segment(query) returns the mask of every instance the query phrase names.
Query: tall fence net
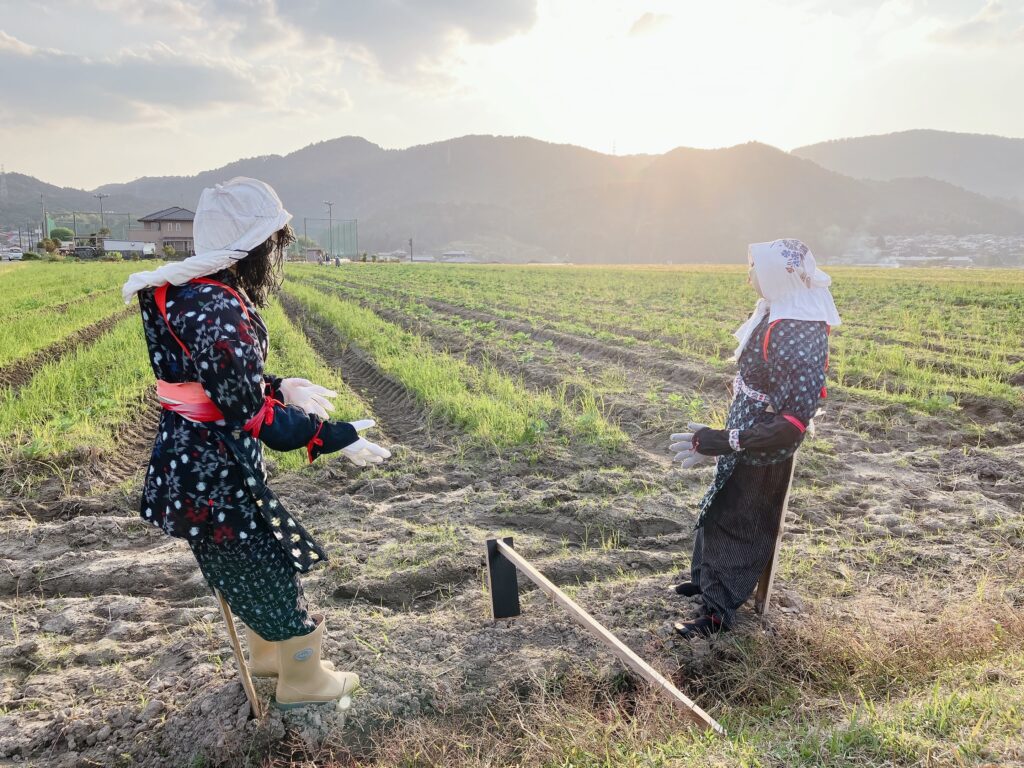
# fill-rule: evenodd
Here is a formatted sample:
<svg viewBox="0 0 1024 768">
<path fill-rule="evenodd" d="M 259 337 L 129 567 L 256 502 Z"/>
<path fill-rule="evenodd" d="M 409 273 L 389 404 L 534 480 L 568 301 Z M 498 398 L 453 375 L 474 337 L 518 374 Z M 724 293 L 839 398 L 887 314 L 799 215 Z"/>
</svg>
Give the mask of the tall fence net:
<svg viewBox="0 0 1024 768">
<path fill-rule="evenodd" d="M 336 257 L 356 260 L 359 255 L 358 230 L 358 219 L 319 218 L 303 218 L 300 230 L 296 233 L 299 238 L 292 248 L 293 259 L 316 260 L 321 257 L 332 258 Z"/>
</svg>

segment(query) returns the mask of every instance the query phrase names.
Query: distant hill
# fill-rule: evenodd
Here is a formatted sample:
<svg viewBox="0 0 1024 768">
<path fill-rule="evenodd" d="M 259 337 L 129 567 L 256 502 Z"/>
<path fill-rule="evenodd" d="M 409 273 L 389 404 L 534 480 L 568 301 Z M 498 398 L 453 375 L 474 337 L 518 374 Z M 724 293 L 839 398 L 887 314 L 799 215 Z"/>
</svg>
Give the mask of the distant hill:
<svg viewBox="0 0 1024 768">
<path fill-rule="evenodd" d="M 794 149 L 792 154 L 809 159 L 826 168 L 855 178 L 885 180 L 900 178 L 928 177 L 947 182 L 987 196 L 1024 202 L 1024 139 L 928 130 L 914 130 L 890 134 L 835 140 Z"/>
<path fill-rule="evenodd" d="M 921 179 L 880 182 L 857 180 L 757 142 L 718 150 L 677 149 L 662 155 L 609 156 L 580 148 L 517 137 L 470 136 L 401 150 L 386 150 L 361 138 L 347 137 L 311 145 L 288 155 L 251 158 L 191 177 L 154 177 L 101 187 L 105 209 L 143 214 L 176 204 L 194 208 L 202 188 L 237 175 L 255 176 L 272 183 L 296 218 L 294 225 L 301 233 L 303 216 L 324 217 L 323 199 L 333 199 L 335 218 L 359 218 L 359 250 L 386 251 L 405 248 L 411 236 L 419 253 L 457 248 L 487 258 L 516 261 L 561 259 L 597 263 L 742 261 L 746 243 L 784 236 L 802 237 L 823 255 L 840 248 L 847 238 L 864 235 L 997 233 L 1024 235 L 1024 212 L 940 181 Z M 48 209 L 97 208 L 91 192 L 59 189 L 19 176 L 18 195 L 8 174 L 10 207 L 0 208 L 0 223 L 17 224 L 20 217 L 38 218 L 39 190 L 45 191 Z"/>
<path fill-rule="evenodd" d="M 41 207 L 40 194 L 44 195 L 45 204 L 48 210 L 61 211 L 81 210 L 86 211 L 97 210 L 97 200 L 92 197 L 93 193 L 73 188 L 58 187 L 23 174 L 9 172 L 4 175 L 6 194 L 0 197 L 0 224 L 5 226 L 38 225 L 41 219 Z"/>
</svg>

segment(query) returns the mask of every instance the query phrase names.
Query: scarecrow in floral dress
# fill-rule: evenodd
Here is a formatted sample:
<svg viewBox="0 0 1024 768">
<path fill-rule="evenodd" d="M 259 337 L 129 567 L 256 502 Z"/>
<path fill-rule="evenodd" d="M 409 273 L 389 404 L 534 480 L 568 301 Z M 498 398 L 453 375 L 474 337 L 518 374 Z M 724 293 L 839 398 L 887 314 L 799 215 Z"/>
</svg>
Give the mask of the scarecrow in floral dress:
<svg viewBox="0 0 1024 768">
<path fill-rule="evenodd" d="M 263 370 L 268 350 L 268 331 L 257 309 L 279 285 L 284 249 L 293 239 L 289 214 L 272 188 L 261 181 L 240 177 L 203 191 L 194 220 L 195 256 L 129 277 L 123 291 L 126 302 L 138 295 L 145 336 L 163 410 L 143 488 L 140 513 L 145 521 L 188 543 L 209 586 L 219 592 L 247 627 L 252 675 L 277 677 L 276 701 L 283 706 L 338 700 L 358 686 L 358 677 L 321 660 L 324 617 L 308 613 L 299 576 L 327 558 L 325 551 L 267 487 L 262 445 L 284 451 L 304 448 L 311 462 L 322 454 L 340 451 L 358 465 L 382 462 L 391 453 L 358 435 L 374 423 L 369 420 L 352 424 L 328 420 L 334 392 L 300 378 L 278 378 Z"/>
<path fill-rule="evenodd" d="M 671 448 L 685 469 L 716 460 L 714 479 L 700 503 L 690 580 L 675 587 L 677 594 L 700 597 L 701 608 L 696 619 L 675 624 L 675 630 L 685 637 L 708 636 L 731 628 L 737 608 L 748 599 L 773 552 L 791 476 L 793 458 L 825 392 L 829 331 L 841 322 L 829 288 L 831 278 L 816 268 L 814 256 L 802 241 L 789 239 L 750 245 L 748 251 L 749 281 L 760 297 L 752 316 L 734 333 L 739 342 L 735 354 L 739 370 L 734 383 L 734 394 L 725 429 L 712 429 L 702 424 L 689 423 L 690 432 L 673 434 Z"/>
</svg>

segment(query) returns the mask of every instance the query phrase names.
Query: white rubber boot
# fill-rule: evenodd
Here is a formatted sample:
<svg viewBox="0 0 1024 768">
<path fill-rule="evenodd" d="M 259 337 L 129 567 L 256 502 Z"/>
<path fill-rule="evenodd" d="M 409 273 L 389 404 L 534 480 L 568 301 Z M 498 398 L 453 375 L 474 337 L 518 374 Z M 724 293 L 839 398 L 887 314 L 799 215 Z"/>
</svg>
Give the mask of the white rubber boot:
<svg viewBox="0 0 1024 768">
<path fill-rule="evenodd" d="M 265 640 L 247 625 L 243 625 L 245 629 L 249 654 L 248 662 L 249 672 L 252 677 L 269 678 L 276 678 L 278 674 L 278 666 L 277 643 Z M 335 669 L 333 663 L 329 661 L 322 661 L 322 665 L 329 670 Z M 316 616 L 317 621 L 322 621 L 322 616 Z"/>
<path fill-rule="evenodd" d="M 276 643 L 278 655 L 278 677 L 275 700 L 280 708 L 291 708 L 308 704 L 336 702 L 343 706 L 342 699 L 352 693 L 359 685 L 358 674 L 331 670 L 321 664 L 321 651 L 325 625 L 321 618 L 316 629 L 311 634 L 295 637 Z"/>
</svg>

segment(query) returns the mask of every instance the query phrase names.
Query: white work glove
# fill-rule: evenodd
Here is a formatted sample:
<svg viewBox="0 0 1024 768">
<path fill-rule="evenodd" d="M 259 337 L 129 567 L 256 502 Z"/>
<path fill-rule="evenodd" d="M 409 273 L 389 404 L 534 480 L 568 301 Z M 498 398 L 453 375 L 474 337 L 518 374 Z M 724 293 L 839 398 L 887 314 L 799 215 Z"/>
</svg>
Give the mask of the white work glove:
<svg viewBox="0 0 1024 768">
<path fill-rule="evenodd" d="M 364 438 L 360 439 L 340 450 L 342 454 L 358 467 L 363 467 L 369 464 L 379 464 L 392 455 L 389 450 L 369 441 Z M 375 425 L 375 421 L 371 419 L 366 419 L 350 423 L 358 432 L 365 431 Z"/>
<path fill-rule="evenodd" d="M 311 382 L 307 379 L 301 378 L 284 378 L 279 385 L 285 404 L 297 406 L 307 414 L 319 416 L 323 420 L 329 420 L 329 411 L 334 411 L 334 406 L 330 399 L 337 396 L 336 392 Z"/>
<path fill-rule="evenodd" d="M 672 461 L 680 461 L 682 469 L 689 469 L 704 463 L 711 463 L 715 462 L 715 457 L 701 454 L 693 449 L 693 443 L 694 433 L 708 426 L 701 423 L 689 422 L 686 427 L 691 431 L 684 433 L 673 433 L 670 437 L 671 443 L 669 447 L 670 451 L 677 452 Z"/>
</svg>

